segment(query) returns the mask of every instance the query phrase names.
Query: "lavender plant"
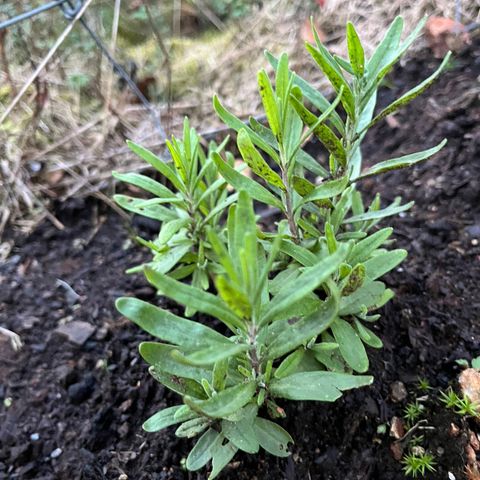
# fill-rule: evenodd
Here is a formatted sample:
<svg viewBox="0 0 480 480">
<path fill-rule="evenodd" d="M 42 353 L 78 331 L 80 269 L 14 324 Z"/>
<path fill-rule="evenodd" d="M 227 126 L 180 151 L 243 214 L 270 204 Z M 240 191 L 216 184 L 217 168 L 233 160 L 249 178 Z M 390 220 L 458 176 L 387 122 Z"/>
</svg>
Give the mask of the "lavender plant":
<svg viewBox="0 0 480 480">
<path fill-rule="evenodd" d="M 409 209 L 413 203 L 401 204 L 400 198 L 383 208 L 378 194 L 366 208 L 356 185 L 367 177 L 416 164 L 439 152 L 446 140 L 429 149 L 362 168 L 361 143 L 369 128 L 420 94 L 435 80 L 447 63 L 449 54 L 431 76 L 374 116 L 377 91 L 383 79 L 420 33 L 424 21 L 402 42 L 403 20 L 398 16 L 368 61 L 353 25 L 347 24 L 348 59 L 332 56 L 319 40 L 306 47 L 337 93 L 332 103 L 289 68 L 286 54 L 277 59 L 268 52 L 267 57 L 276 72 L 274 87 L 265 70 L 258 74 L 259 90 L 267 119 L 267 126 L 252 118 L 246 124 L 229 112 L 215 96 L 214 107 L 224 122 L 237 132 L 237 149 L 255 177 L 243 176 L 228 154 L 222 158 L 220 149 L 212 149 L 206 161 L 213 172 L 205 192 L 221 188 L 222 195 L 212 197 L 212 211 L 219 213 L 228 206 L 228 216 L 223 224 L 221 215 L 213 223 L 204 222 L 201 236 L 189 239 L 189 249 L 201 240 L 208 262 L 212 288 L 205 292 L 194 278 L 190 284 L 181 282 L 173 261 L 168 269 L 155 267 L 155 262 L 143 268 L 148 281 L 163 295 L 186 308 L 186 314 L 197 311 L 217 320 L 223 327 L 218 330 L 134 298 L 120 298 L 116 306 L 121 313 L 161 341 L 141 343 L 140 353 L 150 366 L 150 373 L 162 384 L 181 395 L 183 403 L 160 411 L 144 423 L 146 431 L 155 431 L 176 424 L 178 437 L 200 437 L 187 458 L 186 467 L 195 471 L 211 462 L 210 478 L 214 478 L 239 450 L 254 454 L 261 448 L 276 456 L 287 456 L 292 439 L 273 419 L 286 415 L 280 403 L 283 399 L 333 402 L 346 390 L 369 385 L 374 379 L 365 374 L 369 367 L 367 348 L 381 348 L 382 341 L 369 326 L 380 318 L 374 312 L 394 295 L 379 279 L 405 259 L 406 250 L 388 248 L 392 227 L 377 228 L 381 220 Z M 178 190 L 159 197 L 174 205 L 161 228 L 180 219 L 173 216 L 187 203 L 185 184 L 175 185 L 165 164 L 155 165 Z M 279 211 L 275 232 L 260 230 L 252 200 Z M 304 144 L 314 134 L 329 152 L 328 164 L 322 165 L 304 150 Z M 172 151 L 175 168 L 180 172 L 197 171 L 197 163 L 186 148 Z M 225 193 L 226 181 L 237 191 L 233 195 Z M 119 203 L 133 208 L 120 196 Z"/>
<path fill-rule="evenodd" d="M 206 236 L 207 228 L 219 229 L 221 225 L 221 216 L 225 209 L 237 199 L 237 193 L 228 194 L 226 181 L 220 178 L 212 156 L 222 151 L 227 143 L 227 138 L 220 146 L 210 143 L 207 154 L 203 151 L 198 135 L 185 118 L 182 140 L 172 137 L 171 141 L 166 142 L 173 161 L 168 164 L 148 150 L 132 142 L 127 142 L 131 150 L 147 162 L 164 177 L 169 187 L 149 177 L 136 173 L 124 173 L 112 172 L 115 178 L 139 188 L 153 195 L 153 199 L 137 198 L 125 195 L 115 195 L 114 200 L 123 208 L 129 211 L 161 222 L 161 228 L 156 240 L 150 241 L 137 237 L 138 242 L 151 250 L 153 257 L 149 263 L 130 269 L 130 273 L 141 271 L 146 265 L 160 273 L 166 273 L 177 279 L 192 278 L 192 284 L 203 289 L 208 289 L 213 268 L 211 261 L 211 250 Z M 228 164 L 233 164 L 233 156 L 227 152 Z"/>
</svg>

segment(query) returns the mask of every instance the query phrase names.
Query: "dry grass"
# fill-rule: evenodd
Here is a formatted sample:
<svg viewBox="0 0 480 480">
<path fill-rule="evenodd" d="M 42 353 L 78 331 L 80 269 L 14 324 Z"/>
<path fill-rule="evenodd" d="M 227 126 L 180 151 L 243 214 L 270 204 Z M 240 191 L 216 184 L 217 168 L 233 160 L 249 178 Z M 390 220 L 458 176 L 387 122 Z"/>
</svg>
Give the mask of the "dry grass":
<svg viewBox="0 0 480 480">
<path fill-rule="evenodd" d="M 0 238 L 8 222 L 27 233 L 45 216 L 61 228 L 60 224 L 49 211 L 52 200 L 64 200 L 72 196 L 95 194 L 108 202 L 108 188 L 111 183 L 111 170 L 133 170 L 145 168 L 143 163 L 131 155 L 124 143 L 125 138 L 130 138 L 158 152 L 163 151 L 163 142 L 144 109 L 131 103 L 131 98 L 123 94 L 114 95 L 110 102 L 110 109 L 105 111 L 102 93 L 109 90 L 104 79 L 97 86 L 99 102 L 89 110 L 80 110 L 81 93 L 65 86 L 66 73 L 79 72 L 90 67 L 63 53 L 54 58 L 36 88 L 32 87 L 4 125 L 0 126 Z M 172 40 L 174 85 L 180 86 L 181 98 L 174 103 L 167 116 L 167 106 L 158 106 L 163 125 L 176 132 L 184 115 L 188 114 L 199 131 L 207 131 L 220 125 L 212 110 L 211 97 L 216 92 L 237 115 L 244 116 L 257 113 L 260 109 L 256 88 L 256 72 L 267 65 L 262 52 L 265 47 L 275 53 L 286 51 L 290 54 L 292 68 L 324 88 L 322 78 L 304 51 L 305 24 L 310 13 L 303 0 L 272 0 L 264 2 L 263 10 L 255 9 L 250 16 L 196 42 L 187 42 L 181 39 Z M 396 14 L 404 15 L 408 31 L 424 14 L 455 17 L 455 0 L 421 0 L 414 2 L 403 0 L 328 0 L 316 17 L 316 22 L 330 48 L 342 54 L 346 46 L 341 41 L 346 20 L 354 21 L 369 52 Z M 463 23 L 478 21 L 480 0 L 463 1 Z M 14 66 L 10 71 L 17 90 L 30 74 L 28 67 L 19 68 Z M 0 104 L 5 108 L 9 99 L 7 72 L 0 72 Z M 42 84 L 48 89 L 49 101 L 43 105 L 39 102 Z M 99 77 L 108 79 L 107 67 L 104 63 Z M 157 77 L 165 77 L 160 70 Z M 421 48 L 421 41 L 414 48 Z"/>
</svg>

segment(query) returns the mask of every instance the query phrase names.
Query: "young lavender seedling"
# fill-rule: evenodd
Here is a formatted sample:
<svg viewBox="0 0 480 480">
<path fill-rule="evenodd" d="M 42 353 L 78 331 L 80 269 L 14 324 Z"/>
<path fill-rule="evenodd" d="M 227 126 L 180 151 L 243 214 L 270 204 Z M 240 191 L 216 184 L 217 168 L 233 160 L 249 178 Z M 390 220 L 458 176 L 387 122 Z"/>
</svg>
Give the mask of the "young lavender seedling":
<svg viewBox="0 0 480 480">
<path fill-rule="evenodd" d="M 187 316 L 199 311 L 216 321 L 217 331 L 207 323 L 190 320 L 135 298 L 118 299 L 117 309 L 161 342 L 142 342 L 139 352 L 150 365 L 150 373 L 161 383 L 181 396 L 183 404 L 161 410 L 143 424 L 148 432 L 179 424 L 175 434 L 183 438 L 201 435 L 186 460 L 188 470 L 198 470 L 211 462 L 211 479 L 215 478 L 239 450 L 254 454 L 261 448 L 278 457 L 289 456 L 290 435 L 273 420 L 286 415 L 280 403 L 283 399 L 333 402 L 346 390 L 369 385 L 373 378 L 365 374 L 369 368 L 367 348 L 381 348 L 382 342 L 369 325 L 380 318 L 374 312 L 394 296 L 379 279 L 405 259 L 406 250 L 387 248 L 393 228 L 377 228 L 379 221 L 410 209 L 412 202 L 402 205 L 399 198 L 383 209 L 378 194 L 366 208 L 357 186 L 363 179 L 424 161 L 439 151 L 446 141 L 426 150 L 362 167 L 361 143 L 369 128 L 420 94 L 435 80 L 447 63 L 449 54 L 434 74 L 375 115 L 376 93 L 384 78 L 422 30 L 424 21 L 402 42 L 403 20 L 398 16 L 371 57 L 366 59 L 360 39 L 352 24 L 347 25 L 348 60 L 330 54 L 314 31 L 316 42 L 306 47 L 336 92 L 336 99 L 331 103 L 308 82 L 289 70 L 286 54 L 277 59 L 267 52 L 267 58 L 276 71 L 274 86 L 264 70 L 258 74 L 259 92 L 267 119 L 267 126 L 251 118 L 247 124 L 236 117 L 215 97 L 213 106 L 226 125 L 237 132 L 237 147 L 245 163 L 253 173 L 252 178 L 243 175 L 228 153 L 224 159 L 220 148 L 212 148 L 207 156 L 201 156 L 197 138 L 187 125 L 182 142 L 174 140 L 169 146 L 174 165 L 165 164 L 138 145 L 131 147 L 153 165 L 172 185 L 161 187 L 134 176 L 120 178 L 141 187 L 158 197 L 148 201 L 116 197 L 119 204 L 139 214 L 151 213 L 162 222 L 161 244 L 144 242 L 156 252 L 155 260 L 143 268 L 148 281 L 164 296 L 185 307 Z M 262 231 L 257 221 L 253 201 L 277 210 L 279 218 L 274 231 Z M 324 166 L 304 150 L 304 145 L 314 134 L 328 151 L 328 162 Z M 430 470 L 432 461 L 406 466 L 419 470 Z M 179 281 L 191 275 L 191 284 Z M 236 191 L 229 195 L 227 183 Z"/>
</svg>

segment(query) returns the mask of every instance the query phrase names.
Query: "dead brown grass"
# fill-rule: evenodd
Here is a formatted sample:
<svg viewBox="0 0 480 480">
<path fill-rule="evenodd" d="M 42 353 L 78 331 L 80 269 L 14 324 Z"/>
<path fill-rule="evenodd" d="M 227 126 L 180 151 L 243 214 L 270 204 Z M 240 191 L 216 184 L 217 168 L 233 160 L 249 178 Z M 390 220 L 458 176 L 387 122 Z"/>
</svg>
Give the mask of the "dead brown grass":
<svg viewBox="0 0 480 480">
<path fill-rule="evenodd" d="M 144 168 L 143 163 L 131 155 L 124 142 L 125 138 L 130 138 L 158 152 L 163 150 L 163 142 L 144 109 L 132 104 L 128 96 L 118 94 L 111 99 L 108 112 L 102 107 L 80 113 L 81 93 L 68 90 L 65 85 L 65 73 L 90 67 L 60 53 L 47 68 L 36 87 L 32 87 L 4 125 L 0 126 L 0 239 L 7 223 L 28 232 L 45 216 L 61 228 L 60 224 L 49 211 L 52 200 L 64 200 L 72 196 L 96 194 L 107 200 L 112 170 L 136 170 Z M 311 12 L 303 0 L 271 0 L 264 3 L 263 10 L 255 9 L 250 16 L 235 24 L 224 26 L 216 35 L 206 35 L 197 41 L 172 40 L 174 82 L 183 82 L 181 98 L 173 105 L 168 119 L 166 106 L 159 106 L 163 124 L 168 124 L 174 132 L 185 114 L 189 115 L 199 131 L 207 131 L 220 125 L 211 108 L 211 97 L 216 92 L 234 112 L 241 116 L 257 113 L 260 109 L 256 88 L 256 72 L 267 65 L 262 51 L 267 48 L 275 53 L 286 51 L 290 54 L 292 68 L 325 89 L 325 83 L 304 50 L 305 25 Z M 413 2 L 402 0 L 327 0 L 325 7 L 319 10 L 315 20 L 329 47 L 340 53 L 345 49 L 342 39 L 345 22 L 350 19 L 357 25 L 368 53 L 379 40 L 391 20 L 398 14 L 404 15 L 408 31 L 424 14 L 454 17 L 456 1 L 452 0 L 420 0 Z M 462 0 L 462 23 L 479 21 L 480 0 Z M 13 65 L 10 74 L 17 90 L 29 75 L 28 67 L 19 68 Z M 8 72 L 0 72 L 0 103 L 5 109 L 8 99 Z M 48 89 L 48 101 L 38 110 L 41 81 Z M 107 87 L 101 82 L 97 87 L 100 104 Z M 106 78 L 107 65 L 103 64 L 100 77 Z M 421 48 L 423 44 L 419 41 L 414 48 Z"/>
</svg>

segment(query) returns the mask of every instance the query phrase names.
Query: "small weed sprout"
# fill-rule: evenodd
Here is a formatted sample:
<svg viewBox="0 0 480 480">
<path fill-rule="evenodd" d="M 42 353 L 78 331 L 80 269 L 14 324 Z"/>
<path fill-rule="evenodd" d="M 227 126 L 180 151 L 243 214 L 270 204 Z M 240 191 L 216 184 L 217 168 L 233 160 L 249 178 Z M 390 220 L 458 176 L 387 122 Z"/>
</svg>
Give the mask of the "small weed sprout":
<svg viewBox="0 0 480 480">
<path fill-rule="evenodd" d="M 453 410 L 457 414 L 463 417 L 465 416 L 480 418 L 480 406 L 475 404 L 469 397 L 465 395 L 462 397 L 458 396 L 451 388 L 444 392 L 440 392 L 440 401 L 445 404 L 446 408 Z"/>
<path fill-rule="evenodd" d="M 418 390 L 420 390 L 422 392 L 426 393 L 432 389 L 428 380 L 429 379 L 423 378 L 418 378 Z"/>
<path fill-rule="evenodd" d="M 236 132 L 237 147 L 245 164 L 237 168 L 224 143 L 204 151 L 199 137 L 186 121 L 182 138 L 167 143 L 173 162 L 165 162 L 141 146 L 129 143 L 130 148 L 158 171 L 164 183 L 136 173 L 114 173 L 117 178 L 151 194 L 149 199 L 115 196 L 117 203 L 131 212 L 161 221 L 160 233 L 155 241 L 138 240 L 153 252 L 152 261 L 134 270 L 142 272 L 159 293 L 186 309 L 177 315 L 150 303 L 127 297 L 117 299 L 117 310 L 160 341 L 143 342 L 139 348 L 153 378 L 182 397 L 181 403 L 158 411 L 142 425 L 150 433 L 176 424 L 176 436 L 187 438 L 199 437 L 184 464 L 191 472 L 210 465 L 210 479 L 215 478 L 239 450 L 254 454 L 261 448 L 275 456 L 286 457 L 293 439 L 274 419 L 285 416 L 282 400 L 336 401 L 347 390 L 370 385 L 368 349 L 383 347 L 372 326 L 381 316 L 374 313 L 394 296 L 380 279 L 406 258 L 406 250 L 389 248 L 393 228 L 377 228 L 382 220 L 410 209 L 413 202 L 402 204 L 399 197 L 383 209 L 379 194 L 366 206 L 356 184 L 366 178 L 417 164 L 435 155 L 447 140 L 427 149 L 362 168 L 361 144 L 369 128 L 421 94 L 436 79 L 448 63 L 449 54 L 434 73 L 375 115 L 376 94 L 384 79 L 420 33 L 426 21 L 422 21 L 402 42 L 403 19 L 397 16 L 371 57 L 367 59 L 354 25 L 347 23 L 348 60 L 329 53 L 314 29 L 315 43 L 306 48 L 337 94 L 332 102 L 289 68 L 287 55 L 265 55 L 275 71 L 275 83 L 263 69 L 258 75 L 259 92 L 268 123 L 262 124 L 252 118 L 244 124 L 215 97 L 213 106 L 226 125 Z M 254 203 L 278 210 L 279 218 L 275 231 L 263 231 L 257 221 Z M 329 153 L 328 161 L 322 164 L 303 149 L 310 136 L 315 135 Z M 406 468 L 411 475 L 433 469 L 430 455 L 409 459 Z M 193 317 L 196 311 L 216 320 L 217 330 Z M 421 414 L 421 405 L 415 404 L 405 411 L 411 423 Z M 251 178 L 240 173 L 247 165 L 252 172 Z"/>
<path fill-rule="evenodd" d="M 423 413 L 425 408 L 422 404 L 417 401 L 408 404 L 404 410 L 404 418 L 406 421 L 408 428 L 411 428 L 421 417 Z"/>
<path fill-rule="evenodd" d="M 403 469 L 406 475 L 416 479 L 419 476 L 424 477 L 426 473 L 431 472 L 429 473 L 435 472 L 434 466 L 436 463 L 433 456 L 425 452 L 415 453 L 417 454 L 411 453 L 403 457 L 402 463 L 405 465 Z"/>
</svg>

